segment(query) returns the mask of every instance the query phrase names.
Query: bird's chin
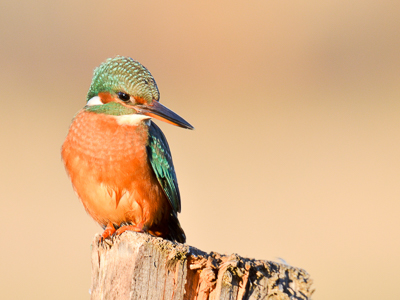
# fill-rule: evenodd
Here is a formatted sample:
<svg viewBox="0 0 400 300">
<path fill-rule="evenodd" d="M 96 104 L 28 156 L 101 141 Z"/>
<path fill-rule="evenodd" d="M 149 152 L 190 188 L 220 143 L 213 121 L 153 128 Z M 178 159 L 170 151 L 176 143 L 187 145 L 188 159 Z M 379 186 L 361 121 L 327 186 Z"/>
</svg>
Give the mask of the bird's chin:
<svg viewBox="0 0 400 300">
<path fill-rule="evenodd" d="M 139 114 L 128 114 L 130 115 L 125 115 L 115 116 L 116 119 L 118 124 L 121 125 L 125 125 L 136 126 L 140 123 L 144 121 L 147 125 L 150 125 L 151 117 L 145 115 Z"/>
</svg>

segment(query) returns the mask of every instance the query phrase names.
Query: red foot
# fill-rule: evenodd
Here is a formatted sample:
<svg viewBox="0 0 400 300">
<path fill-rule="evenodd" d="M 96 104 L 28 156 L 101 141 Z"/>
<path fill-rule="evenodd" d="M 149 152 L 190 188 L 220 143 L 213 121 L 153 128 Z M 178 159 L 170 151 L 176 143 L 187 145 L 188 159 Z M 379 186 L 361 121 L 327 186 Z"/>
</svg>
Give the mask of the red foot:
<svg viewBox="0 0 400 300">
<path fill-rule="evenodd" d="M 116 231 L 116 230 L 111 222 L 110 221 L 107 225 L 107 226 L 102 234 L 100 238 L 100 242 L 104 241 L 107 238 L 113 235 Z"/>
<path fill-rule="evenodd" d="M 143 226 L 145 225 L 142 222 L 137 225 L 132 225 L 122 226 L 118 229 L 115 231 L 115 235 L 119 235 L 128 230 L 129 230 L 142 233 L 144 232 Z"/>
</svg>

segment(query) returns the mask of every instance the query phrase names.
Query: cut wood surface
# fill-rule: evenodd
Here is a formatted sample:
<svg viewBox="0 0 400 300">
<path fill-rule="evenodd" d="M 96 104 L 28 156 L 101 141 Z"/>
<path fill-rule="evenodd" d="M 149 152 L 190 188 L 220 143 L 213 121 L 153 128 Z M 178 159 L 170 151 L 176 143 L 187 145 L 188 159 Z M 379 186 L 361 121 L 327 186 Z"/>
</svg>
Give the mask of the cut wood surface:
<svg viewBox="0 0 400 300">
<path fill-rule="evenodd" d="M 144 234 L 127 231 L 120 236 L 98 243 L 99 235 L 95 236 L 92 245 L 92 276 L 91 299 L 165 299 L 195 299 L 199 300 L 216 299 L 310 299 L 313 292 L 311 279 L 306 271 L 284 264 L 274 262 L 244 258 L 236 254 L 228 255 L 223 255 L 213 252 L 207 253 L 185 244 L 181 244 Z"/>
</svg>

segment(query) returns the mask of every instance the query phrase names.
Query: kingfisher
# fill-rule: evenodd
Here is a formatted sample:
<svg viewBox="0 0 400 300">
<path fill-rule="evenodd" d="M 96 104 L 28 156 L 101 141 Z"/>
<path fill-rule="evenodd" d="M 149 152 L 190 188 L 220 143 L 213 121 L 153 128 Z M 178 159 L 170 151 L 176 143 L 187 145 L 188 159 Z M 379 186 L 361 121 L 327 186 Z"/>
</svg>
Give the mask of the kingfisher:
<svg viewBox="0 0 400 300">
<path fill-rule="evenodd" d="M 156 83 L 152 75 L 143 65 L 129 57 L 118 56 L 108 59 L 95 69 L 84 107 L 75 115 L 66 138 L 62 146 L 62 159 L 73 186 L 88 214 L 103 227 L 104 231 L 101 236 L 101 241 L 114 235 L 118 235 L 127 230 L 149 233 L 153 235 L 182 243 L 186 242 L 186 236 L 179 222 L 177 215 L 181 210 L 181 202 L 177 179 L 168 142 L 162 131 L 152 120 L 154 118 L 187 129 L 195 129 L 187 121 L 166 107 L 159 103 L 160 94 Z"/>
</svg>

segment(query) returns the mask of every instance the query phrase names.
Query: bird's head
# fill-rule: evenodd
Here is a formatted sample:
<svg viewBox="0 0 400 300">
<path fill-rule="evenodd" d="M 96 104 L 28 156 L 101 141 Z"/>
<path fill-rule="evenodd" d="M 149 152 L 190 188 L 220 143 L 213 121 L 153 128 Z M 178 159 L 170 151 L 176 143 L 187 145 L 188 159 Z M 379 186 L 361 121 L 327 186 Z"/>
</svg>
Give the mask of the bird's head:
<svg viewBox="0 0 400 300">
<path fill-rule="evenodd" d="M 143 65 L 129 57 L 117 56 L 117 57 L 108 59 L 97 68 L 95 69 L 92 81 L 87 97 L 87 103 L 85 108 L 89 111 L 117 116 L 125 116 L 135 121 L 146 120 L 144 119 L 155 118 L 177 126 L 189 129 L 194 129 L 191 125 L 178 115 L 158 102 L 160 96 L 157 85 L 152 75 Z"/>
</svg>

